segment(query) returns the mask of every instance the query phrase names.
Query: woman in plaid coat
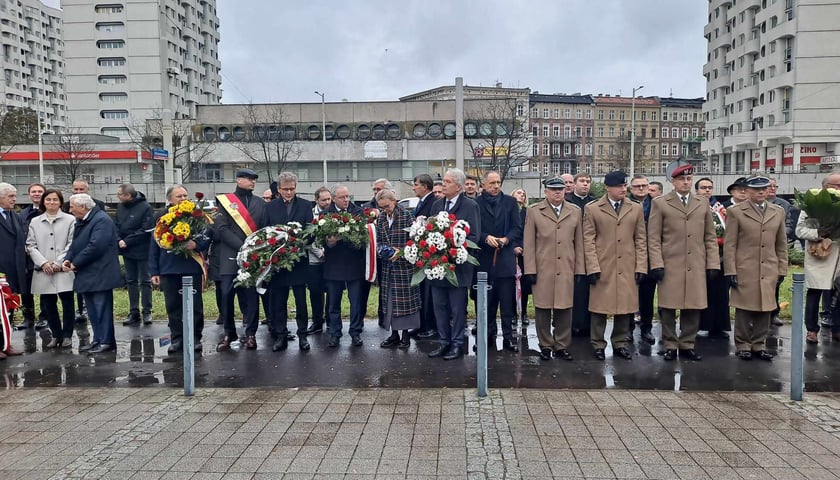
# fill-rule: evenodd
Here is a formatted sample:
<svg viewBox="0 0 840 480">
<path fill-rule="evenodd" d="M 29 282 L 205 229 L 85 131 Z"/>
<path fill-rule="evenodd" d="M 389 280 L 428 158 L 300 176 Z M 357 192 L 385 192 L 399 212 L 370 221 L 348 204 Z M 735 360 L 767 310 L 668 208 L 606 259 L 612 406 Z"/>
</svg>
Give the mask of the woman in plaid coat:
<svg viewBox="0 0 840 480">
<path fill-rule="evenodd" d="M 386 348 L 396 347 L 407 349 L 410 345 L 409 329 L 420 328 L 420 287 L 410 286 L 414 267 L 401 257 L 397 259 L 396 252 L 403 248 L 408 240 L 408 229 L 414 220 L 412 214 L 397 205 L 396 195 L 390 190 L 382 190 L 377 194 L 375 199 L 380 210 L 380 215 L 376 223 L 377 250 L 380 272 L 380 290 L 379 294 L 380 308 L 384 316 L 384 326 L 391 329 L 391 334 L 380 346 Z M 397 332 L 401 330 L 402 336 Z"/>
</svg>

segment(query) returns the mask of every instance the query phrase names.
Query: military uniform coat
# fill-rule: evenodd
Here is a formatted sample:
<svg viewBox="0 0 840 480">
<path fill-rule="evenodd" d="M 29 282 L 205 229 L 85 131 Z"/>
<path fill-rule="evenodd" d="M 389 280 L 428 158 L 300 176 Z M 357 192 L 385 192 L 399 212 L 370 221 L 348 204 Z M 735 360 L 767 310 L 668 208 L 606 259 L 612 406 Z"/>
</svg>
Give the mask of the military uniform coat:
<svg viewBox="0 0 840 480">
<path fill-rule="evenodd" d="M 707 308 L 706 269 L 720 269 L 720 260 L 712 216 L 706 198 L 691 195 L 687 206 L 684 206 L 676 192 L 672 191 L 653 200 L 648 225 L 648 250 L 651 269 L 665 268 L 664 278 L 658 287 L 658 307 L 673 309 L 703 309 Z"/>
<path fill-rule="evenodd" d="M 531 287 L 535 307 L 547 309 L 567 309 L 573 307 L 574 275 L 585 275 L 585 265 L 583 251 L 583 228 L 581 222 L 582 213 L 580 208 L 569 202 L 563 202 L 559 219 L 553 207 L 546 199 L 529 208 L 525 223 L 523 252 L 524 260 L 524 274 L 537 274 L 537 283 Z"/>
<path fill-rule="evenodd" d="M 583 228 L 586 270 L 587 274 L 600 273 L 600 280 L 590 288 L 589 311 L 608 315 L 623 314 L 630 314 L 638 311 L 638 291 L 634 273 L 647 273 L 647 256 L 646 233 L 642 206 L 627 199 L 623 201 L 618 215 L 605 194 L 603 197 L 587 205 L 585 211 Z"/>
<path fill-rule="evenodd" d="M 730 289 L 730 306 L 745 310 L 757 312 L 772 312 L 776 307 L 775 288 L 778 277 L 787 274 L 788 262 L 785 226 L 785 213 L 783 209 L 769 202 L 765 202 L 766 206 L 763 219 L 748 200 L 727 209 L 726 232 L 724 242 L 724 275 L 737 275 L 738 287 Z"/>
<path fill-rule="evenodd" d="M 381 312 L 389 311 L 386 302 L 390 292 L 391 302 L 391 317 L 402 317 L 420 311 L 420 288 L 416 286 L 410 286 L 414 268 L 405 258 L 401 257 L 394 262 L 380 257 L 378 261 L 380 272 L 380 279 L 381 293 L 379 299 Z M 408 231 L 413 221 L 413 215 L 401 207 L 397 206 L 394 211 L 393 220 L 389 227 L 387 217 L 384 213 L 379 216 L 376 222 L 377 246 L 390 246 L 397 250 L 404 248 L 409 238 Z"/>
</svg>

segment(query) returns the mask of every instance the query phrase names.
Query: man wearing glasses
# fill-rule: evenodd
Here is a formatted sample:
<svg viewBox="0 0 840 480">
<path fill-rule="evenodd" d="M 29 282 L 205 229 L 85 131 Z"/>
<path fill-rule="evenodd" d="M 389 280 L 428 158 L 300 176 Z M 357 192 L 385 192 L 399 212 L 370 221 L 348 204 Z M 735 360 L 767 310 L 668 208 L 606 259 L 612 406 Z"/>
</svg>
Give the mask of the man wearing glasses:
<svg viewBox="0 0 840 480">
<path fill-rule="evenodd" d="M 767 193 L 767 201 L 781 207 L 785 213 L 785 223 L 786 237 L 789 243 L 794 238 L 795 222 L 792 221 L 791 210 L 791 204 L 786 200 L 777 196 L 777 184 L 776 180 L 771 178 Z M 771 318 L 771 325 L 776 326 L 780 326 L 784 324 L 778 317 L 780 310 L 779 305 L 779 292 L 781 284 L 776 287 L 775 297 L 777 306 L 773 312 Z"/>
<path fill-rule="evenodd" d="M 656 286 L 657 282 L 649 277 L 646 276 L 638 285 L 640 338 L 645 342 L 651 344 L 655 344 L 655 338 L 651 333 L 652 327 L 653 311 L 653 304 Z M 632 179 L 630 185 L 630 192 L 629 199 L 641 205 L 643 210 L 645 225 L 647 227 L 651 206 L 652 198 L 649 194 L 649 182 L 646 176 L 637 173 Z M 631 320 L 627 337 L 628 342 L 632 342 L 636 323 Z"/>
</svg>

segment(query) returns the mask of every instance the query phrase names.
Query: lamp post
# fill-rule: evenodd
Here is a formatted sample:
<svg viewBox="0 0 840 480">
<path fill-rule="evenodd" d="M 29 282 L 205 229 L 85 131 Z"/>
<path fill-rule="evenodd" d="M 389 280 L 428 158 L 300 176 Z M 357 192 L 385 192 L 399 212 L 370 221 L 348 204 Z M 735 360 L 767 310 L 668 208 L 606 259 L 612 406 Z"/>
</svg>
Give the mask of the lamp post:
<svg viewBox="0 0 840 480">
<path fill-rule="evenodd" d="M 40 112 L 36 113 L 38 126 L 37 132 L 38 138 L 38 155 L 39 177 L 39 181 L 43 186 L 45 183 L 44 164 L 43 147 L 43 143 L 42 138 L 43 132 L 41 122 Z"/>
<path fill-rule="evenodd" d="M 640 90 L 645 87 L 642 85 L 632 89 L 631 112 L 631 128 L 630 151 L 630 169 L 629 176 L 631 179 L 634 174 L 635 160 L 635 153 L 634 149 L 635 145 L 635 106 L 636 92 Z"/>
<path fill-rule="evenodd" d="M 322 143 L 324 147 L 322 152 L 323 164 L 323 178 L 324 186 L 327 186 L 328 182 L 327 177 L 327 169 L 326 146 L 326 140 L 325 121 L 326 117 L 325 110 L 325 94 L 318 91 L 313 92 L 321 97 L 322 113 Z"/>
</svg>

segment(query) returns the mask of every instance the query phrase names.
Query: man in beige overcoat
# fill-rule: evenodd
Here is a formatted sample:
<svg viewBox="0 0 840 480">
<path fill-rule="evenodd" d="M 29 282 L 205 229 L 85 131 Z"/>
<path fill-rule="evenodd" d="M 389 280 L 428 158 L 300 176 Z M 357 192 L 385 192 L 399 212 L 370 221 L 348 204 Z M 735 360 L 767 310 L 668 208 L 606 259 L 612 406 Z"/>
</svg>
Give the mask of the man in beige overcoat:
<svg viewBox="0 0 840 480">
<path fill-rule="evenodd" d="M 604 182 L 607 192 L 603 197 L 587 205 L 584 218 L 584 243 L 587 278 L 591 286 L 589 304 L 589 309 L 592 314 L 590 336 L 596 359 L 604 360 L 606 343 L 604 339 L 607 316 L 613 314 L 614 322 L 611 340 L 614 354 L 626 359 L 632 359 L 626 336 L 634 314 L 638 309 L 638 284 L 645 276 L 648 270 L 647 257 L 646 231 L 642 206 L 626 199 L 626 174 L 617 171 L 606 174 Z"/>
<path fill-rule="evenodd" d="M 544 360 L 550 360 L 552 356 L 571 361 L 572 357 L 568 350 L 571 339 L 571 334 L 574 282 L 584 282 L 585 268 L 583 256 L 583 239 L 580 207 L 564 201 L 566 183 L 561 177 L 554 177 L 543 182 L 545 189 L 545 199 L 531 207 L 526 218 L 523 241 L 524 269 L 525 280 L 531 284 L 535 311 L 535 321 L 540 350 L 540 357 Z"/>
<path fill-rule="evenodd" d="M 766 177 L 754 176 L 746 180 L 747 200 L 728 209 L 726 231 L 724 242 L 724 272 L 730 284 L 730 305 L 736 309 L 734 340 L 738 358 L 749 360 L 754 357 L 768 361 L 772 360 L 773 355 L 766 351 L 765 342 L 769 328 L 771 312 L 776 308 L 775 295 L 776 283 L 784 280 L 787 273 L 788 263 L 785 223 L 785 213 L 782 208 L 767 201 L 767 188 L 770 183 Z"/>
<path fill-rule="evenodd" d="M 662 329 L 662 341 L 665 350 L 664 359 L 668 361 L 675 360 L 679 350 L 679 356 L 691 360 L 699 361 L 703 358 L 695 352 L 694 346 L 699 324 L 701 311 L 707 307 L 706 278 L 720 274 L 720 261 L 712 216 L 706 198 L 692 195 L 693 167 L 685 161 L 678 161 L 671 164 L 669 169 L 673 191 L 655 199 L 652 203 L 648 226 L 648 247 L 651 269 L 650 275 L 659 283 L 658 304 Z M 680 310 L 680 333 L 678 338 L 676 330 L 676 310 Z"/>
</svg>

